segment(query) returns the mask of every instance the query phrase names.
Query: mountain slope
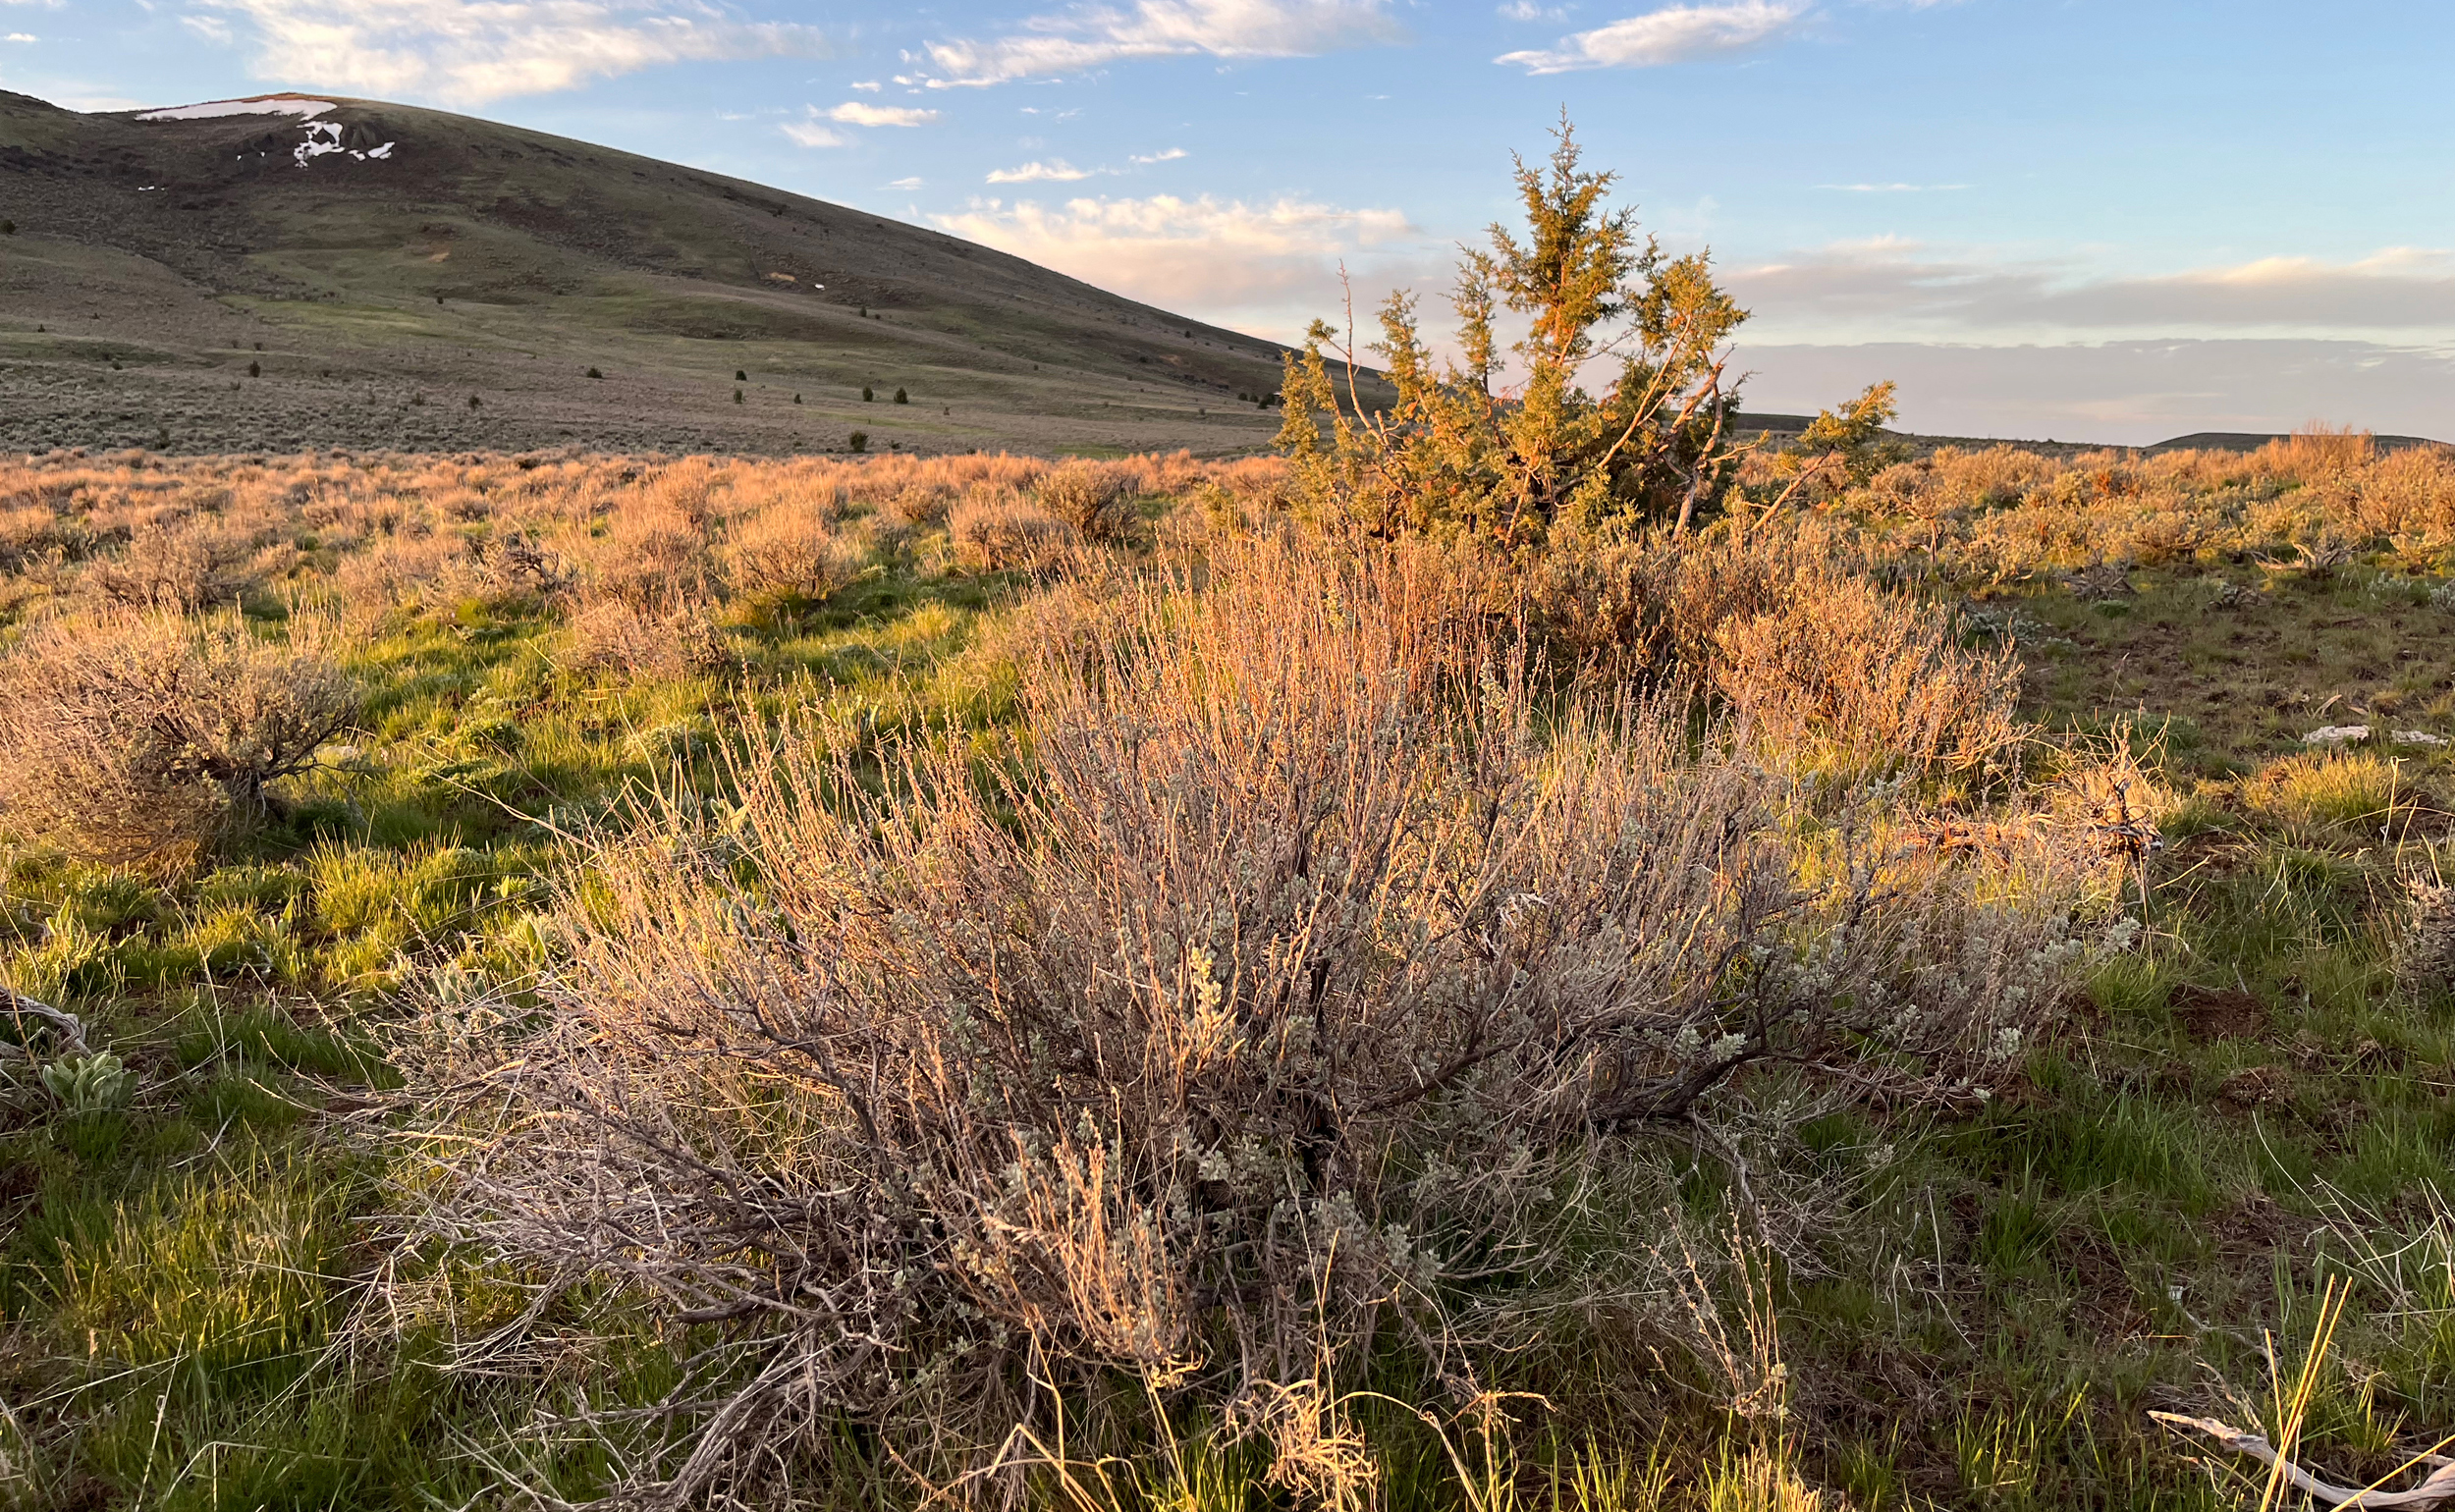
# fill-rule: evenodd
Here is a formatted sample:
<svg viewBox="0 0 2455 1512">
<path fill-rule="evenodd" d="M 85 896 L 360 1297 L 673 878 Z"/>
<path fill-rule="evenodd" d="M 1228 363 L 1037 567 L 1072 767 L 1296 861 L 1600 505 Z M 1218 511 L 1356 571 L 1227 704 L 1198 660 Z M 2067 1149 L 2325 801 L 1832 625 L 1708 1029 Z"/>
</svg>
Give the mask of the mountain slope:
<svg viewBox="0 0 2455 1512">
<path fill-rule="evenodd" d="M 190 111 L 83 115 L 0 91 L 0 449 L 137 445 L 185 451 L 400 446 L 777 451 L 842 449 L 855 427 L 879 450 L 1176 448 L 1219 453 L 1265 443 L 1276 423 L 1248 398 L 1277 388 L 1280 348 L 1133 302 L 991 249 L 869 214 L 602 147 L 444 113 L 336 96 L 273 96 Z"/>
</svg>

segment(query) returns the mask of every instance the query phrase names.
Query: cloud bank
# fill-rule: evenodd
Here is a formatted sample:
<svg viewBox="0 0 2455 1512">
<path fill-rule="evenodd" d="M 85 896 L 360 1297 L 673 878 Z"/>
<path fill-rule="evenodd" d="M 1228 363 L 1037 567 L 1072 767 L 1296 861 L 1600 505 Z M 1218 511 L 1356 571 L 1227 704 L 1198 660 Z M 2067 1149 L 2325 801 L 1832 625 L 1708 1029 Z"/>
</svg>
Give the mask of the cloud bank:
<svg viewBox="0 0 2455 1512">
<path fill-rule="evenodd" d="M 1052 207 L 1035 201 L 975 200 L 963 213 L 932 217 L 941 228 L 1130 297 L 1278 337 L 1290 336 L 1303 324 L 1299 311 L 1329 312 L 1337 308 L 1339 260 L 1370 255 L 1377 265 L 1373 281 L 1358 284 L 1377 297 L 1390 271 L 1412 266 L 1423 250 L 1421 234 L 1395 209 L 1350 209 L 1290 197 L 1263 203 L 1158 195 L 1146 197 L 1081 197 Z"/>
<path fill-rule="evenodd" d="M 1898 383 L 1903 427 L 1927 434 L 2144 445 L 2204 430 L 2278 433 L 2314 419 L 2455 441 L 2455 353 L 2361 342 L 2282 339 L 2132 341 L 2011 346 L 1894 343 L 1840 345 L 1740 345 L 1736 364 L 1755 373 L 1744 391 L 1748 407 L 1769 412 L 1813 412 L 1884 378 Z"/>
</svg>

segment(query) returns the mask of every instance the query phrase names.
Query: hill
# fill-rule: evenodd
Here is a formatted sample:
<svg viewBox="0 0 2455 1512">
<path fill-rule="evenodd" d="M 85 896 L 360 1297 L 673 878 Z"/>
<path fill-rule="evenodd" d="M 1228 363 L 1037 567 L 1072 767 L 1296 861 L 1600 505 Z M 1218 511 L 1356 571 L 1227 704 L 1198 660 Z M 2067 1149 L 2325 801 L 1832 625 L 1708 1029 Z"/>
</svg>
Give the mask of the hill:
<svg viewBox="0 0 2455 1512">
<path fill-rule="evenodd" d="M 607 148 L 450 114 L 339 96 L 281 95 L 147 112 L 85 115 L 3 91 L 0 98 L 0 450 L 135 446 L 184 452 L 367 447 L 784 452 L 840 449 L 861 428 L 873 450 L 1233 451 L 1265 443 L 1277 421 L 1250 399 L 1277 388 L 1281 348 L 1135 302 L 977 244 L 833 204 Z"/>
<path fill-rule="evenodd" d="M 2197 432 L 2168 439 L 2144 449 L 2151 454 L 2195 450 L 2251 452 L 2272 443 L 2291 439 L 2286 433 Z M 2428 438 L 2397 435 L 2375 435 L 2371 438 L 2373 445 L 2385 452 L 2414 447 L 2443 448 L 2447 443 Z"/>
</svg>

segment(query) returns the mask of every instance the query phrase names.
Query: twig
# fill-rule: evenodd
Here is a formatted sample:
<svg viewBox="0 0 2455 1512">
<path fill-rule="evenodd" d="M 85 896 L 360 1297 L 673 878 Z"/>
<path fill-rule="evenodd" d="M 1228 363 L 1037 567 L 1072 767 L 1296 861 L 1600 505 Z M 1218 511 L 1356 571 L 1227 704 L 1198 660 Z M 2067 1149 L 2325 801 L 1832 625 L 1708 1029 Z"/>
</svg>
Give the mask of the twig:
<svg viewBox="0 0 2455 1512">
<path fill-rule="evenodd" d="M 2432 1464 L 2437 1467 L 2421 1485 L 2401 1491 L 2379 1491 L 2376 1483 L 2360 1488 L 2328 1483 L 2278 1454 L 2264 1434 L 2237 1430 L 2216 1420 L 2152 1411 L 2149 1418 L 2179 1432 L 2202 1434 L 2223 1448 L 2269 1466 L 2281 1479 L 2321 1505 L 2332 1508 L 2355 1507 L 2370 1512 L 2387 1512 L 2391 1509 L 2428 1509 L 2455 1504 L 2455 1463 L 2432 1451 L 2413 1458 L 2407 1465 Z"/>
</svg>

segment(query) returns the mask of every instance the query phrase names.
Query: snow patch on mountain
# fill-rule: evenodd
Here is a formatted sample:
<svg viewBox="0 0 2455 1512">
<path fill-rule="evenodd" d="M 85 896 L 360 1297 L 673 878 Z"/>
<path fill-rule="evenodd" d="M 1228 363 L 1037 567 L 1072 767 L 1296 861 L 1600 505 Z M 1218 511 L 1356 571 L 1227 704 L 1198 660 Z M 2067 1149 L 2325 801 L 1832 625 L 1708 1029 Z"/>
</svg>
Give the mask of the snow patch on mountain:
<svg viewBox="0 0 2455 1512">
<path fill-rule="evenodd" d="M 295 96 L 224 100 L 162 108 L 139 113 L 135 119 L 141 121 L 202 120 L 248 115 L 288 115 L 311 118 L 338 108 L 334 102 Z"/>
</svg>

